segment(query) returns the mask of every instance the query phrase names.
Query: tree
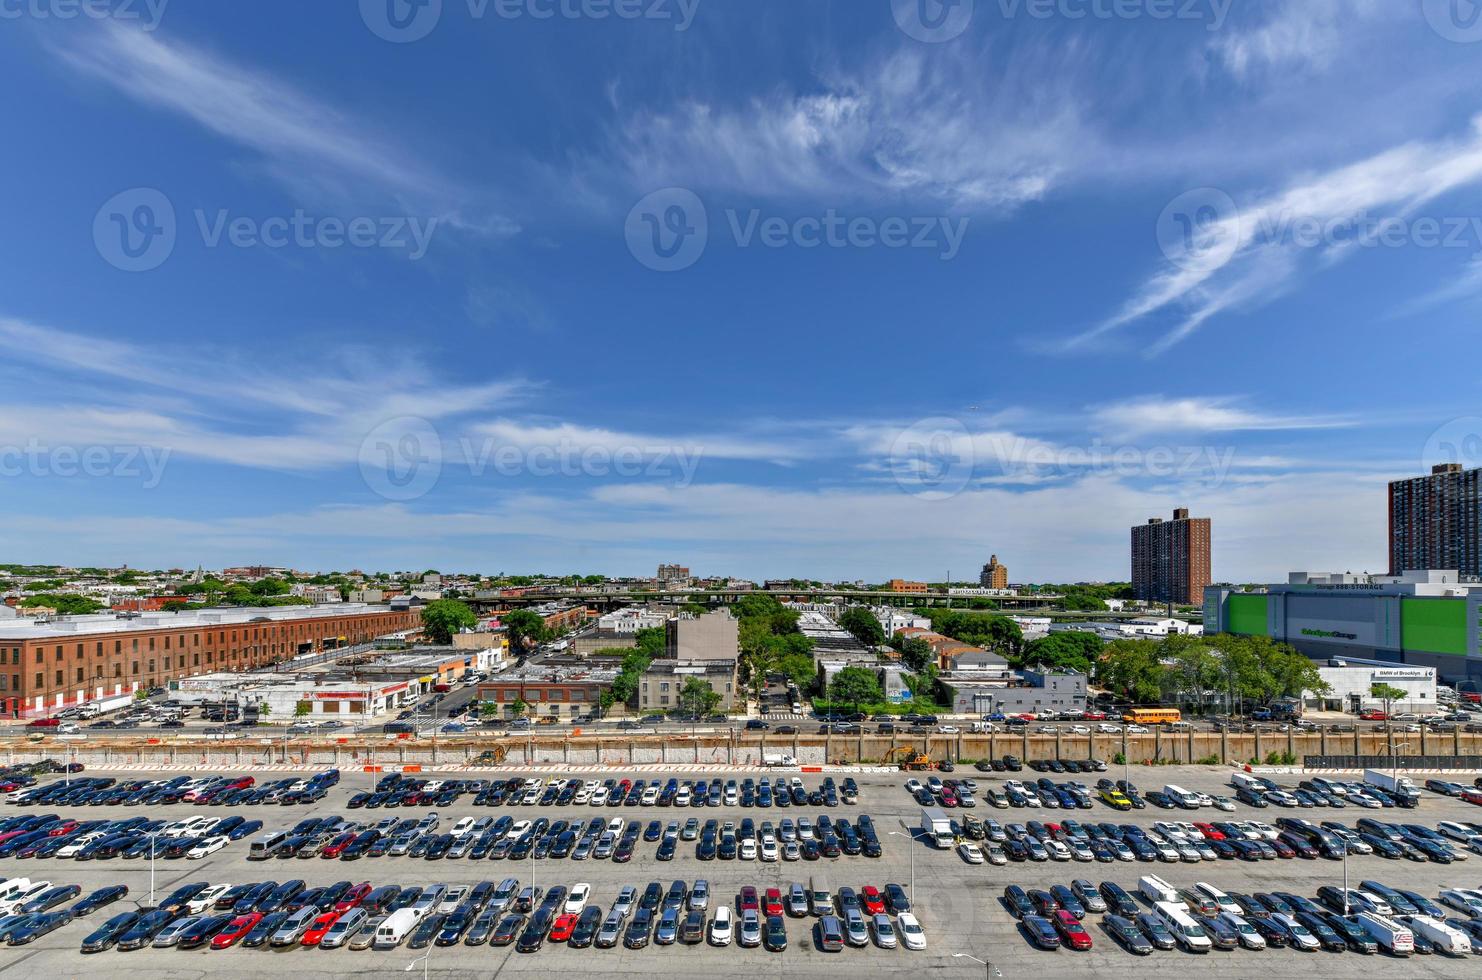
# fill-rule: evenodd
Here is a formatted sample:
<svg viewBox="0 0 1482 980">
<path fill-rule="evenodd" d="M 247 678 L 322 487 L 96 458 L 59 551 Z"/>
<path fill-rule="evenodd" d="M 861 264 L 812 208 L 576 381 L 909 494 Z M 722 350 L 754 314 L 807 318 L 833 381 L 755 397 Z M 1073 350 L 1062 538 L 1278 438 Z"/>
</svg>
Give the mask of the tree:
<svg viewBox="0 0 1482 980">
<path fill-rule="evenodd" d="M 517 657 L 524 657 L 529 650 L 550 638 L 550 632 L 541 616 L 529 610 L 519 609 L 508 612 L 500 617 L 506 632 L 511 653 Z"/>
<path fill-rule="evenodd" d="M 713 712 L 720 702 L 721 696 L 705 682 L 696 677 L 688 677 L 677 695 L 677 704 L 679 711 L 683 714 L 696 719 L 706 716 Z"/>
<path fill-rule="evenodd" d="M 517 719 L 523 716 L 530 708 L 530 704 L 521 697 L 516 699 L 510 706 L 511 711 Z"/>
<path fill-rule="evenodd" d="M 859 642 L 867 647 L 875 647 L 885 642 L 886 637 L 883 628 L 870 610 L 863 606 L 851 606 L 839 617 L 839 625 L 856 638 Z"/>
<path fill-rule="evenodd" d="M 19 605 L 23 608 L 32 608 L 41 607 L 53 609 L 60 615 L 76 615 L 93 613 L 104 608 L 103 604 L 90 598 L 75 594 L 39 594 L 20 599 Z"/>
<path fill-rule="evenodd" d="M 496 702 L 488 701 L 482 701 L 479 706 L 479 715 L 484 718 L 495 717 L 499 714 L 500 707 Z"/>
<path fill-rule="evenodd" d="M 449 599 L 440 599 L 428 603 L 422 610 L 422 622 L 424 633 L 434 644 L 445 645 L 450 644 L 454 634 L 466 628 L 471 628 L 477 624 L 477 617 L 469 606 L 459 600 Z"/>
<path fill-rule="evenodd" d="M 1057 670 L 1075 670 L 1089 675 L 1093 670 L 1102 650 L 1103 642 L 1095 633 L 1074 630 L 1053 633 L 1030 641 L 1017 656 L 1009 658 L 1015 668 L 1040 665 Z"/>
<path fill-rule="evenodd" d="M 271 711 L 271 708 L 269 704 L 265 702 L 259 702 L 257 706 L 257 712 L 259 719 L 264 719 L 268 717 Z"/>
<path fill-rule="evenodd" d="M 310 702 L 306 701 L 300 701 L 295 704 L 294 715 L 300 718 L 308 716 L 312 710 L 312 706 Z"/>
<path fill-rule="evenodd" d="M 896 634 L 895 645 L 900 654 L 902 664 L 913 674 L 918 674 L 935 664 L 935 654 L 930 643 L 919 637 L 906 637 Z"/>
<path fill-rule="evenodd" d="M 1386 718 L 1391 715 L 1391 707 L 1395 701 L 1402 701 L 1406 699 L 1409 692 L 1396 686 L 1385 683 L 1376 683 L 1371 686 L 1370 695 L 1373 699 L 1384 702 Z"/>
<path fill-rule="evenodd" d="M 829 699 L 838 703 L 848 703 L 856 711 L 861 703 L 877 703 L 884 699 L 880 684 L 875 672 L 861 667 L 845 667 L 837 673 L 828 686 Z"/>
</svg>

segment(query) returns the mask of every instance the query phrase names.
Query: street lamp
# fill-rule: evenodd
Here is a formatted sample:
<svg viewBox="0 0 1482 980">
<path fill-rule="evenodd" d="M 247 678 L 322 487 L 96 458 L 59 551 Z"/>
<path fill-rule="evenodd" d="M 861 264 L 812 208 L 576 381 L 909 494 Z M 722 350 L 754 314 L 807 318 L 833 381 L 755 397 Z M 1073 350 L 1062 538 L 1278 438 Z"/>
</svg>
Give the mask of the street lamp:
<svg viewBox="0 0 1482 980">
<path fill-rule="evenodd" d="M 985 977 L 989 979 L 1002 977 L 1001 971 L 992 966 L 991 962 L 986 961 L 966 953 L 956 952 L 951 954 L 953 958 L 965 958 L 985 966 Z"/>
<path fill-rule="evenodd" d="M 914 867 L 914 836 L 903 820 L 898 820 L 902 830 L 886 832 L 890 836 L 905 837 L 908 841 L 908 849 L 910 857 L 910 870 L 911 896 L 914 901 L 916 895 Z"/>
<path fill-rule="evenodd" d="M 428 962 L 432 951 L 430 948 L 424 955 L 412 961 L 404 968 L 404 972 L 411 972 L 415 967 L 419 961 L 423 964 L 424 980 L 427 980 L 429 966 Z"/>
</svg>

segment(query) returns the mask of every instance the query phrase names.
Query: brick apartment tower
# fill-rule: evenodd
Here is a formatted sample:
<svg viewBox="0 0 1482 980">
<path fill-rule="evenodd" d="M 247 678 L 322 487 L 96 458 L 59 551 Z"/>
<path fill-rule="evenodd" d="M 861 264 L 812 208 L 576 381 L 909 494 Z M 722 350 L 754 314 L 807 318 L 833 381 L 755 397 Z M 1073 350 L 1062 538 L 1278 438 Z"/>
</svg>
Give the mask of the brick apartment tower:
<svg viewBox="0 0 1482 980">
<path fill-rule="evenodd" d="M 1470 576 L 1482 575 L 1482 486 L 1482 469 L 1465 470 L 1459 463 L 1435 465 L 1430 476 L 1393 481 L 1389 485 L 1389 572 L 1395 576 L 1409 570 L 1453 569 Z"/>
<path fill-rule="evenodd" d="M 994 589 L 1006 589 L 1008 584 L 1008 574 L 1006 566 L 1000 564 L 996 554 L 990 556 L 990 562 L 984 566 L 980 575 L 980 585 L 985 588 Z"/>
<path fill-rule="evenodd" d="M 1211 521 L 1207 518 L 1190 518 L 1187 508 L 1175 509 L 1171 522 L 1157 517 L 1131 529 L 1131 574 L 1135 598 L 1146 601 L 1194 605 L 1202 605 L 1204 588 L 1211 583 Z"/>
</svg>

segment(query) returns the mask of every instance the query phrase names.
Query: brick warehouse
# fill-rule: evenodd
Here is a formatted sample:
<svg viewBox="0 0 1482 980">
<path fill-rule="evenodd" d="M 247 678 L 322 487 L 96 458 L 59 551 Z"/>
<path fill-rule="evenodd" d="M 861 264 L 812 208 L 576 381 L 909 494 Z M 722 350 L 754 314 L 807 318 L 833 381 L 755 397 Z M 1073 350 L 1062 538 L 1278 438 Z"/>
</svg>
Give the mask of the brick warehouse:
<svg viewBox="0 0 1482 980">
<path fill-rule="evenodd" d="M 155 687 L 196 674 L 250 669 L 289 660 L 295 656 L 369 641 L 383 635 L 418 628 L 421 609 L 335 603 L 333 608 L 304 606 L 204 610 L 136 616 L 99 615 L 68 617 L 49 622 L 14 621 L 0 624 L 0 713 L 13 719 L 43 716 L 66 706 Z"/>
</svg>

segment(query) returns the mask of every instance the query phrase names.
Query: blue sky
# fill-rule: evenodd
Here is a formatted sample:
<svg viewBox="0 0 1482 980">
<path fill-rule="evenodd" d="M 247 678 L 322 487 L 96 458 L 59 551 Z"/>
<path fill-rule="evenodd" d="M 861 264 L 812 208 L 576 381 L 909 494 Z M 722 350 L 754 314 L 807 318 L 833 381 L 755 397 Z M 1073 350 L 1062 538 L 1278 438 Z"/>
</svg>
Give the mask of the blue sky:
<svg viewBox="0 0 1482 980">
<path fill-rule="evenodd" d="M 1475 348 L 1482 274 L 1482 30 L 1433 0 L 980 1 L 943 8 L 934 0 L 622 0 L 207 4 L 116 2 L 109 16 L 71 16 L 64 0 L 25 0 L 0 17 L 0 75 L 8 92 L 0 250 L 0 476 L 9 518 L 0 529 L 4 560 L 146 565 L 281 563 L 314 570 L 346 567 L 649 573 L 660 560 L 744 576 L 969 578 L 995 552 L 1019 581 L 1125 578 L 1127 527 L 1181 505 L 1214 519 L 1216 579 L 1258 581 L 1298 568 L 1384 570 L 1385 482 L 1447 458 L 1482 465 Z"/>
</svg>

